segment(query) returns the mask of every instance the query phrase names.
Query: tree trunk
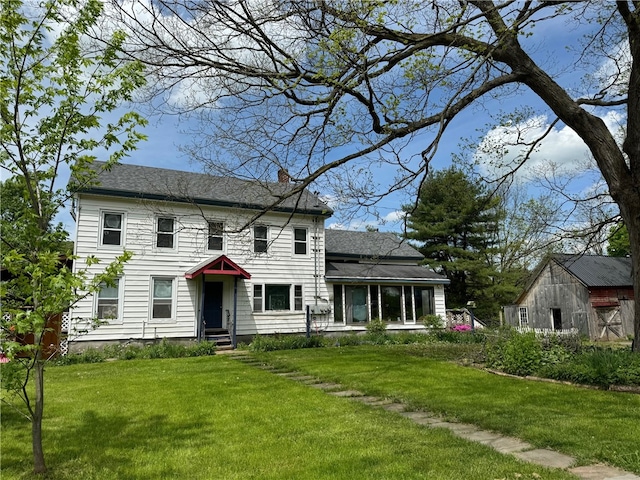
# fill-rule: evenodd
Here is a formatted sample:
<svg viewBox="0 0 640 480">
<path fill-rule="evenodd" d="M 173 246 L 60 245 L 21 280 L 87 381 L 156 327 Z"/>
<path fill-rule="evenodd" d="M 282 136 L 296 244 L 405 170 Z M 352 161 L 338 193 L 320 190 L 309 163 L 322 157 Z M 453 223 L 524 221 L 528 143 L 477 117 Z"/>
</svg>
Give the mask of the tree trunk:
<svg viewBox="0 0 640 480">
<path fill-rule="evenodd" d="M 35 407 L 32 418 L 32 443 L 34 467 L 35 474 L 42 474 L 47 471 L 44 458 L 44 454 L 42 446 L 42 424 L 44 405 L 44 362 L 41 357 L 40 348 L 36 352 L 34 375 L 35 387 Z"/>
<path fill-rule="evenodd" d="M 635 199 L 625 203 L 629 205 L 621 205 L 621 209 L 628 230 L 631 250 L 632 272 L 634 292 L 634 305 L 635 309 L 634 322 L 634 339 L 631 347 L 633 351 L 640 354 L 640 192 Z"/>
</svg>

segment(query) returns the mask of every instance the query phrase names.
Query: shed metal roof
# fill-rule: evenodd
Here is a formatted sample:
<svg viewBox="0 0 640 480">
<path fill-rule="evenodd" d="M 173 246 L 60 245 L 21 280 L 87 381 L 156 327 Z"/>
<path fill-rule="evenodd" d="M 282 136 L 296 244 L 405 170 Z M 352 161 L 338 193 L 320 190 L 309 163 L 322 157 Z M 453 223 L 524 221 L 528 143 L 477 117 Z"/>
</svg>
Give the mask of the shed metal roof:
<svg viewBox="0 0 640 480">
<path fill-rule="evenodd" d="M 119 164 L 105 171 L 105 163 L 96 161 L 93 166 L 98 172 L 98 184 L 81 189 L 85 193 L 122 197 L 172 201 L 260 210 L 268 209 L 274 211 L 303 213 L 328 217 L 332 214 L 332 210 L 315 195 L 306 190 L 284 199 L 282 197 L 297 186 L 293 183 L 263 182 L 246 180 L 230 177 L 223 177 L 206 174 L 127 164 Z"/>
<path fill-rule="evenodd" d="M 594 255 L 571 255 L 561 254 L 552 256 L 554 260 L 578 279 L 587 287 L 624 287 L 633 285 L 632 274 L 632 263 L 631 258 L 621 257 L 614 257 Z"/>
<path fill-rule="evenodd" d="M 424 257 L 421 253 L 393 233 L 389 232 L 350 231 L 333 229 L 325 230 L 326 253 L 327 257 L 332 257 L 360 259 L 365 258 L 404 260 L 411 261 L 415 263 L 421 261 Z"/>
</svg>

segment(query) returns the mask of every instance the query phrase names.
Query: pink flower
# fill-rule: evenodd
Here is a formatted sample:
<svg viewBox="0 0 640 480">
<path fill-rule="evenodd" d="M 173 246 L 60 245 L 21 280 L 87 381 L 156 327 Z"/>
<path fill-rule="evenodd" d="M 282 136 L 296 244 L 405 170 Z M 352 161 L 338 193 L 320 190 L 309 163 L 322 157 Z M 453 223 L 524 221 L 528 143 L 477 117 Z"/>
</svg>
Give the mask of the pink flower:
<svg viewBox="0 0 640 480">
<path fill-rule="evenodd" d="M 472 326 L 464 324 L 459 324 L 461 325 L 455 325 L 452 329 L 453 331 L 460 332 L 470 331 Z"/>
</svg>

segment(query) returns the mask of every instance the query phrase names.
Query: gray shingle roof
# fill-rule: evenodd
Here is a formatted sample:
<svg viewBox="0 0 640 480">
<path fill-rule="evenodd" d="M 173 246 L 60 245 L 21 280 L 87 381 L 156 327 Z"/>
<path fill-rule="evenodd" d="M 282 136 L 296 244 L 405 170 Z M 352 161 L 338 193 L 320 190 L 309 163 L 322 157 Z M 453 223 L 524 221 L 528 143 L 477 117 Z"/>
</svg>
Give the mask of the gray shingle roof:
<svg viewBox="0 0 640 480">
<path fill-rule="evenodd" d="M 390 232 L 367 232 L 325 229 L 326 257 L 353 258 L 369 258 L 420 261 L 425 257 L 405 241 L 401 240 L 398 236 Z"/>
<path fill-rule="evenodd" d="M 205 174 L 126 164 L 118 164 L 108 171 L 104 170 L 104 162 L 94 162 L 93 168 L 100 171 L 98 178 L 99 184 L 82 189 L 82 192 L 96 194 L 134 198 L 165 200 L 260 210 L 270 207 L 274 211 L 306 213 L 328 217 L 333 211 L 315 195 L 305 190 L 273 206 L 283 194 L 295 188 L 295 184 L 270 182 L 260 182 Z"/>
<path fill-rule="evenodd" d="M 445 277 L 434 272 L 426 267 L 415 265 L 400 265 L 351 263 L 327 262 L 326 267 L 325 277 L 327 281 L 340 282 L 366 282 L 405 283 L 448 284 L 449 280 Z"/>
<path fill-rule="evenodd" d="M 593 255 L 554 255 L 553 259 L 566 269 L 583 283 L 586 287 L 613 287 L 632 286 L 632 263 L 631 258 L 619 257 L 613 257 Z"/>
</svg>

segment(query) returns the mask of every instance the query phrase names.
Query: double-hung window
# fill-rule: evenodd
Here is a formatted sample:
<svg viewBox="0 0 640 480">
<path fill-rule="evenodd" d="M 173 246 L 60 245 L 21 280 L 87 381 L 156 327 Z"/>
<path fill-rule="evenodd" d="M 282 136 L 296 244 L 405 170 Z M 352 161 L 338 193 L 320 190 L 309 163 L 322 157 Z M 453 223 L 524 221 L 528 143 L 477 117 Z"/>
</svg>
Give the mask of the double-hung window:
<svg viewBox="0 0 640 480">
<path fill-rule="evenodd" d="M 307 229 L 301 228 L 294 228 L 294 253 L 297 255 L 306 255 L 308 251 L 307 242 Z"/>
<path fill-rule="evenodd" d="M 254 253 L 266 253 L 268 248 L 268 227 L 263 225 L 256 225 L 253 227 L 254 233 Z"/>
<path fill-rule="evenodd" d="M 302 285 L 294 285 L 294 309 L 298 311 L 303 309 L 303 290 Z"/>
<path fill-rule="evenodd" d="M 154 277 L 152 280 L 152 319 L 162 320 L 171 319 L 173 316 L 173 289 L 174 280 L 171 278 Z"/>
<path fill-rule="evenodd" d="M 122 245 L 123 223 L 123 219 L 124 215 L 121 213 L 103 212 L 102 219 L 102 245 L 112 245 L 117 246 Z"/>
<path fill-rule="evenodd" d="M 107 285 L 106 283 L 102 283 L 98 292 L 97 299 L 97 308 L 96 315 L 99 320 L 118 320 L 119 316 L 119 301 L 120 279 L 115 279 L 111 285 Z"/>
<path fill-rule="evenodd" d="M 156 246 L 160 248 L 174 248 L 174 235 L 175 237 L 174 229 L 175 219 L 170 217 L 159 217 L 157 221 Z"/>
<path fill-rule="evenodd" d="M 220 251 L 223 250 L 223 230 L 224 226 L 222 222 L 209 221 L 208 224 L 208 233 L 207 250 L 216 250 Z"/>
<path fill-rule="evenodd" d="M 528 311 L 527 307 L 519 307 L 519 318 L 520 326 L 523 327 L 527 327 L 529 322 L 528 321 Z"/>
</svg>

